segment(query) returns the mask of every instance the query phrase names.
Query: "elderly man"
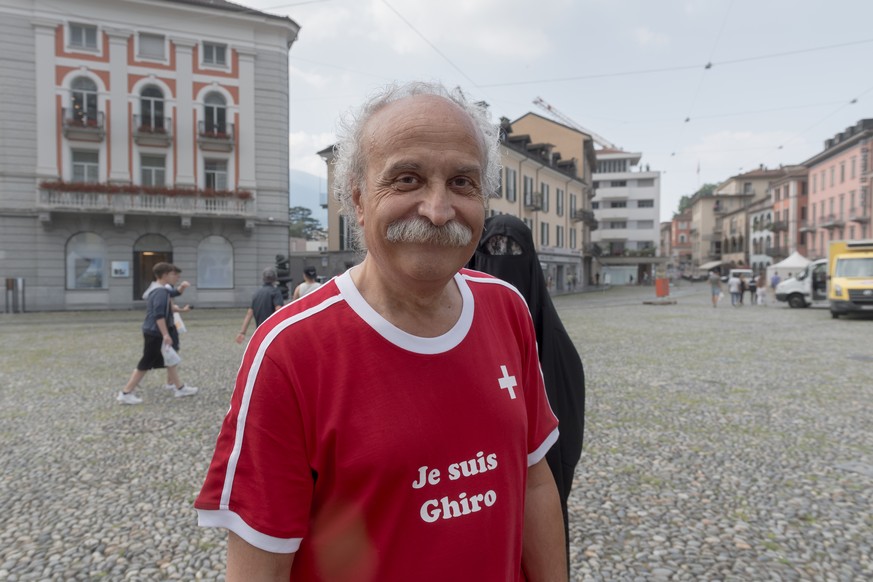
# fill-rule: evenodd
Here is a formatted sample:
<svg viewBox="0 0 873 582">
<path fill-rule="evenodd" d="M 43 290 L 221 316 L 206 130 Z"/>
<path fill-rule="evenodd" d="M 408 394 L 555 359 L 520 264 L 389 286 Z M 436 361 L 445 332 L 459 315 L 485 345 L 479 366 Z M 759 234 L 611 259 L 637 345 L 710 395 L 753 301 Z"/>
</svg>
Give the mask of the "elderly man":
<svg viewBox="0 0 873 582">
<path fill-rule="evenodd" d="M 486 197 L 496 189 L 499 171 L 496 130 L 479 107 L 437 85 L 414 84 L 387 90 L 366 104 L 344 129 L 337 146 L 334 189 L 347 216 L 354 217 L 367 252 L 363 262 L 282 310 L 258 328 L 249 344 L 203 489 L 196 502 L 201 525 L 229 528 L 227 580 L 237 580 L 466 580 L 470 581 L 567 580 L 561 509 L 545 454 L 557 438 L 557 423 L 545 396 L 531 317 L 524 301 L 508 284 L 462 267 L 472 256 L 483 228 Z"/>
</svg>

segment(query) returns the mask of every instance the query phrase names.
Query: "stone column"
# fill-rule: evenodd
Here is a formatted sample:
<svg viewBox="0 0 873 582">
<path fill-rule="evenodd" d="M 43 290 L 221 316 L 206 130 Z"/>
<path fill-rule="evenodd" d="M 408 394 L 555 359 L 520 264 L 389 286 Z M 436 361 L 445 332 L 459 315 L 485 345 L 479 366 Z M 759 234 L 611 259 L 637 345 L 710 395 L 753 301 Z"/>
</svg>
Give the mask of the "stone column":
<svg viewBox="0 0 873 582">
<path fill-rule="evenodd" d="M 238 134 L 239 151 L 236 153 L 239 157 L 239 189 L 256 190 L 255 155 L 256 142 L 255 101 L 255 64 L 256 50 L 248 48 L 236 48 L 239 58 L 239 100 L 238 106 L 239 116 L 239 127 L 234 129 Z"/>
<path fill-rule="evenodd" d="M 129 97 L 127 72 L 128 64 L 128 42 L 134 33 L 130 30 L 110 28 L 104 29 L 109 39 L 109 72 L 110 84 L 107 102 L 111 104 L 111 109 L 109 113 L 107 133 L 110 139 L 107 150 L 111 156 L 111 166 L 108 178 L 110 183 L 131 183 L 131 170 L 129 162 L 129 144 L 130 124 L 128 106 Z"/>
<path fill-rule="evenodd" d="M 180 38 L 172 38 L 176 53 L 176 71 L 177 75 L 174 143 L 177 163 L 175 185 L 182 187 L 193 187 L 195 183 L 195 177 L 197 173 L 195 149 L 196 145 L 196 130 L 194 126 L 193 73 L 193 48 L 196 44 L 195 40 Z"/>
<path fill-rule="evenodd" d="M 64 123 L 56 114 L 55 55 L 55 36 L 60 22 L 35 18 L 32 22 L 35 35 L 35 93 L 37 166 L 36 171 L 38 178 L 51 180 L 60 178 L 57 160 L 57 145 L 58 125 Z"/>
</svg>

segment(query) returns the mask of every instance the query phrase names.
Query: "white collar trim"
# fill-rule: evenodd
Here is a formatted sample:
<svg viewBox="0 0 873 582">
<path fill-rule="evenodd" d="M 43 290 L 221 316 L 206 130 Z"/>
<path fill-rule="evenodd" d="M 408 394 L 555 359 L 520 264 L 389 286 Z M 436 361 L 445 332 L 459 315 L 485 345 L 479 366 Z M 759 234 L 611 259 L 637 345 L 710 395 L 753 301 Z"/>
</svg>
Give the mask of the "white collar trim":
<svg viewBox="0 0 873 582">
<path fill-rule="evenodd" d="M 462 308 L 460 317 L 453 327 L 443 335 L 431 338 L 421 337 L 410 334 L 393 325 L 369 305 L 360 293 L 351 278 L 349 270 L 336 278 L 336 284 L 341 294 L 349 306 L 373 329 L 386 340 L 395 345 L 411 352 L 428 355 L 446 352 L 454 348 L 462 342 L 472 326 L 474 310 L 473 295 L 464 277 L 456 273 L 453 278 L 460 292 L 462 300 Z"/>
</svg>

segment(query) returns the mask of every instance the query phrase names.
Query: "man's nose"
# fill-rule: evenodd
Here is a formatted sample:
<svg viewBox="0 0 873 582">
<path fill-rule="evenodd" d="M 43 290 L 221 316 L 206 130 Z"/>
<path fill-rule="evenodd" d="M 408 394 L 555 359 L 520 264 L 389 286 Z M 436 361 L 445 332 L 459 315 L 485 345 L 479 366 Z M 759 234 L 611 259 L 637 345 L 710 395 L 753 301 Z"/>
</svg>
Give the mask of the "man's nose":
<svg viewBox="0 0 873 582">
<path fill-rule="evenodd" d="M 419 214 L 424 217 L 429 219 L 431 223 L 437 226 L 442 226 L 451 220 L 455 217 L 455 212 L 452 202 L 453 193 L 443 184 L 439 184 L 427 188 L 424 198 L 419 205 Z"/>
</svg>

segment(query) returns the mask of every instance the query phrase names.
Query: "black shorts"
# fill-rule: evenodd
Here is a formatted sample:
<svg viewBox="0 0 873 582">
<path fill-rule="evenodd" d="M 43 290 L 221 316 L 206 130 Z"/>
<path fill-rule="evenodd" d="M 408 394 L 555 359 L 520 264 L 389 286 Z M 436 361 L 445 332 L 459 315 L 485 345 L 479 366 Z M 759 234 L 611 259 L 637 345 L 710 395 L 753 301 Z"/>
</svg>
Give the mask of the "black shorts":
<svg viewBox="0 0 873 582">
<path fill-rule="evenodd" d="M 141 371 L 147 371 L 151 369 L 161 368 L 165 367 L 161 349 L 164 339 L 160 336 L 149 335 L 144 333 L 143 336 L 144 340 L 143 355 L 136 368 Z"/>
</svg>

